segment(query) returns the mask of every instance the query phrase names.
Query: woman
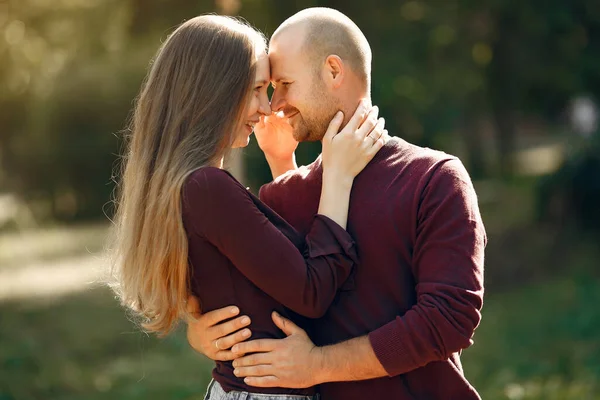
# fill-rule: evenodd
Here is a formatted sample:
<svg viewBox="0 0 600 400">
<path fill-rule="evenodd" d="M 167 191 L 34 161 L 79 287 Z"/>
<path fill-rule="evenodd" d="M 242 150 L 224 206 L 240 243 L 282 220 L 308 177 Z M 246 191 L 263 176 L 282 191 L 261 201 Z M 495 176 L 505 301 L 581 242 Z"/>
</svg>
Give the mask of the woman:
<svg viewBox="0 0 600 400">
<path fill-rule="evenodd" d="M 114 288 L 123 303 L 139 315 L 146 330 L 166 335 L 178 320 L 191 317 L 186 313 L 186 300 L 191 293 L 199 298 L 204 312 L 231 304 L 240 304 L 253 321 L 254 337 L 282 338 L 269 318 L 273 310 L 289 316 L 289 310 L 311 317 L 323 314 L 350 273 L 356 256 L 352 239 L 345 230 L 350 190 L 353 179 L 382 146 L 383 121 L 377 119 L 374 111 L 359 110 L 343 130 L 337 133 L 343 118 L 340 114 L 333 119 L 323 142 L 323 188 L 319 210 L 309 234 L 303 239 L 275 213 L 263 204 L 221 167 L 229 148 L 247 146 L 254 124 L 271 112 L 266 91 L 269 80 L 269 65 L 264 37 L 252 28 L 232 18 L 211 15 L 198 17 L 184 23 L 170 35 L 157 54 L 136 103 L 117 208 L 114 277 Z M 214 381 L 209 391 L 210 398 L 235 398 L 241 392 L 256 391 L 234 376 L 231 362 L 219 362 L 213 372 Z M 273 399 L 311 398 L 313 391 L 276 388 L 261 393 L 274 394 Z"/>
</svg>

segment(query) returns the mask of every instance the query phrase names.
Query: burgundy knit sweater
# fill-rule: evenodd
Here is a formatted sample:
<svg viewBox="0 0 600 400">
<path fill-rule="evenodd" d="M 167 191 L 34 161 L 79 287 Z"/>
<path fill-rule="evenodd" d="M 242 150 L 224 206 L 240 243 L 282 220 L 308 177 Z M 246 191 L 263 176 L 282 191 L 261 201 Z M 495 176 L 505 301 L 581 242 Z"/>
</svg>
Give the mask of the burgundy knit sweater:
<svg viewBox="0 0 600 400">
<path fill-rule="evenodd" d="M 469 175 L 458 159 L 444 153 L 416 146 L 394 137 L 355 179 L 351 197 L 347 230 L 355 240 L 360 261 L 324 316 L 320 319 L 302 322 L 317 345 L 331 344 L 367 334 L 378 359 L 390 377 L 362 381 L 322 384 L 320 389 L 323 400 L 376 399 L 423 399 L 458 400 L 479 399 L 478 394 L 465 378 L 459 357 L 460 351 L 472 344 L 472 336 L 480 321 L 483 296 L 483 268 L 486 237 L 475 194 Z M 319 201 L 322 179 L 321 161 L 317 159 L 314 163 L 286 174 L 261 188 L 260 198 L 301 233 L 308 232 Z"/>
</svg>

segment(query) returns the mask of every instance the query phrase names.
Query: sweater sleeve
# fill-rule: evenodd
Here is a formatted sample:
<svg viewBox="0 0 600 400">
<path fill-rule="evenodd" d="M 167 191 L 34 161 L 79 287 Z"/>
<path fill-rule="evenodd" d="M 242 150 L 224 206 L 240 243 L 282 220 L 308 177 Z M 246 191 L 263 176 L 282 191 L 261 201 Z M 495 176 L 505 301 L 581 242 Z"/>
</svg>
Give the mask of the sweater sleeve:
<svg viewBox="0 0 600 400">
<path fill-rule="evenodd" d="M 209 242 L 230 260 L 234 266 L 259 288 L 293 311 L 308 317 L 317 318 L 324 314 L 333 300 L 337 291 L 348 277 L 356 261 L 356 252 L 353 240 L 345 230 L 329 218 L 321 215 L 315 216 L 311 228 L 306 237 L 306 249 L 303 255 L 298 249 L 257 207 L 247 191 L 232 177 L 225 172 L 215 168 L 203 168 L 192 175 L 186 184 L 184 199 L 188 202 L 186 228 Z"/>
<path fill-rule="evenodd" d="M 424 185 L 417 212 L 417 223 L 412 266 L 416 284 L 417 303 L 404 314 L 369 334 L 369 340 L 379 361 L 390 376 L 402 374 L 435 361 L 448 359 L 452 353 L 457 352 L 471 345 L 473 332 L 480 322 L 483 299 L 483 277 L 484 249 L 487 241 L 474 190 L 469 176 L 459 159 L 449 159 L 437 165 L 429 181 Z"/>
<path fill-rule="evenodd" d="M 275 183 L 272 181 L 261 186 L 259 190 L 259 197 L 262 202 L 275 211 L 280 212 L 281 208 L 276 205 L 275 200 L 275 196 L 272 196 L 272 190 Z"/>
</svg>

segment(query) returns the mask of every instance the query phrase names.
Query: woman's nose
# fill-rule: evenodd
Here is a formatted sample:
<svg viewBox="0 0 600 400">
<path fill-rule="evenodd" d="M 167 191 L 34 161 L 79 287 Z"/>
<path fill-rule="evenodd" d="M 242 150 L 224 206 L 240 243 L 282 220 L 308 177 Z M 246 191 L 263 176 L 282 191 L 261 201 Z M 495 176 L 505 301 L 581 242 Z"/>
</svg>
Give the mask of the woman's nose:
<svg viewBox="0 0 600 400">
<path fill-rule="evenodd" d="M 268 100 L 266 101 L 261 101 L 259 108 L 259 113 L 263 114 L 264 115 L 270 115 L 272 111 L 271 110 L 270 104 Z"/>
</svg>

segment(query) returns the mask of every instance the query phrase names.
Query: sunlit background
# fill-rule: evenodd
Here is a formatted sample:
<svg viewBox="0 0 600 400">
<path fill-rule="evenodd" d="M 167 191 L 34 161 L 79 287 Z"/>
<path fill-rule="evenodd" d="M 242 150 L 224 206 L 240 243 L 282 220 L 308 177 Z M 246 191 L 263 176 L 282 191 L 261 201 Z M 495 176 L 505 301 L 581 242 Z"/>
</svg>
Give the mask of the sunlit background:
<svg viewBox="0 0 600 400">
<path fill-rule="evenodd" d="M 207 12 L 241 15 L 268 35 L 286 18 L 306 6 L 330 6 L 344 12 L 362 28 L 373 49 L 373 99 L 380 107 L 390 133 L 417 144 L 458 154 L 474 179 L 489 238 L 486 256 L 486 295 L 482 323 L 474 335 L 475 344 L 463 353 L 466 374 L 485 399 L 600 399 L 600 144 L 597 103 L 600 92 L 600 2 L 596 0 L 537 0 L 514 2 L 498 0 L 372 0 L 368 1 L 194 0 L 0 0 L 0 400 L 66 399 L 201 399 L 209 379 L 210 363 L 190 350 L 181 331 L 163 340 L 139 333 L 107 289 L 96 284 L 103 269 L 102 252 L 111 209 L 112 174 L 121 145 L 120 136 L 150 58 L 169 32 L 184 19 Z M 269 169 L 254 140 L 248 148 L 236 154 L 231 165 L 237 177 L 254 190 L 269 179 Z M 297 154 L 301 163 L 311 162 L 319 150 L 319 145 L 302 144 Z"/>
</svg>

